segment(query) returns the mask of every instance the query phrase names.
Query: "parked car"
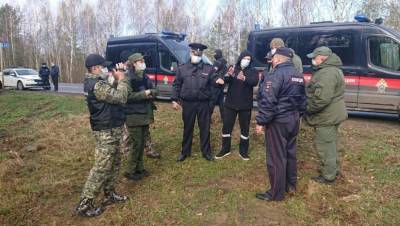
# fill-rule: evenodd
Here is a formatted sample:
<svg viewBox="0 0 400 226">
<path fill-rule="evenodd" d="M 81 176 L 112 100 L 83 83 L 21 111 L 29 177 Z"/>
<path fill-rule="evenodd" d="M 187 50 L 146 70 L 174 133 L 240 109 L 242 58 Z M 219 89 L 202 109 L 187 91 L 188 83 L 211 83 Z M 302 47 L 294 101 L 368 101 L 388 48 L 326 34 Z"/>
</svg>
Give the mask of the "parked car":
<svg viewBox="0 0 400 226">
<path fill-rule="evenodd" d="M 154 85 L 158 89 L 159 93 L 158 98 L 165 99 L 171 98 L 172 90 L 172 84 L 174 80 L 177 66 L 186 63 L 190 60 L 190 49 L 186 40 L 185 42 L 185 34 L 166 31 L 159 33 L 149 33 L 141 35 L 118 37 L 113 37 L 108 40 L 106 51 L 106 59 L 113 62 L 115 64 L 121 62 L 120 55 L 123 51 L 128 51 L 132 53 L 139 52 L 143 54 L 146 64 L 146 71 Z M 212 64 L 210 60 L 203 54 L 203 61 L 208 64 Z"/>
<path fill-rule="evenodd" d="M 45 89 L 49 86 L 45 86 L 43 81 L 39 76 L 37 71 L 32 69 L 26 68 L 7 68 L 2 71 L 2 76 L 5 80 L 0 81 L 0 86 L 4 87 L 15 88 L 19 90 L 37 88 L 41 88 Z"/>
<path fill-rule="evenodd" d="M 307 82 L 311 77 L 311 60 L 306 57 L 307 54 L 312 52 L 316 47 L 323 46 L 327 46 L 340 57 L 343 63 L 343 71 L 345 76 L 346 88 L 345 99 L 348 110 L 397 114 L 400 116 L 400 33 L 378 24 L 369 22 L 369 19 L 361 17 L 356 17 L 360 22 L 337 23 L 329 22 L 319 23 L 315 23 L 305 26 L 274 28 L 258 31 L 254 31 L 249 34 L 247 49 L 254 54 L 256 60 L 255 65 L 260 71 L 268 67 L 264 58 L 270 50 L 269 43 L 274 37 L 281 38 L 285 41 L 285 45 L 295 50 L 296 54 L 300 56 L 303 62 L 304 76 Z"/>
</svg>

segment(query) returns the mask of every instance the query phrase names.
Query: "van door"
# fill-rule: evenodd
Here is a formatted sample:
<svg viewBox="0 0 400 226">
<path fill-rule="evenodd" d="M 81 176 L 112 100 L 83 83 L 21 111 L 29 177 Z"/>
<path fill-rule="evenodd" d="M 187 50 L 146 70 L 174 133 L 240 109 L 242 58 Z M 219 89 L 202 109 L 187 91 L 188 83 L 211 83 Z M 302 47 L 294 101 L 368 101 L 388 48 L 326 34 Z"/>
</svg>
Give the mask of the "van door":
<svg viewBox="0 0 400 226">
<path fill-rule="evenodd" d="M 309 81 L 313 70 L 311 66 L 311 59 L 307 58 L 307 54 L 312 52 L 316 48 L 322 46 L 327 46 L 336 54 L 341 58 L 343 64 L 342 68 L 345 78 L 346 85 L 345 96 L 345 100 L 347 108 L 356 108 L 358 100 L 359 78 L 358 73 L 359 75 L 361 69 L 360 64 L 360 52 L 355 50 L 360 49 L 361 37 L 361 33 L 348 28 L 344 29 L 338 29 L 338 27 L 333 26 L 331 27 L 320 27 L 301 30 L 299 34 L 299 43 L 298 54 L 301 58 L 303 63 L 304 75 L 306 81 Z"/>
<path fill-rule="evenodd" d="M 360 78 L 359 108 L 363 110 L 390 113 L 399 113 L 400 97 L 400 41 L 383 35 L 375 35 L 369 34 L 364 37 L 365 48 L 367 49 L 368 68 L 364 70 Z"/>
<path fill-rule="evenodd" d="M 160 94 L 159 93 L 160 98 L 166 98 L 171 96 L 172 92 L 172 85 L 175 77 L 177 66 L 178 68 L 178 61 L 174 55 L 161 43 L 159 43 L 158 48 L 158 59 L 160 63 L 160 67 L 158 69 L 156 76 L 157 83 L 158 85 L 157 87 Z"/>
</svg>

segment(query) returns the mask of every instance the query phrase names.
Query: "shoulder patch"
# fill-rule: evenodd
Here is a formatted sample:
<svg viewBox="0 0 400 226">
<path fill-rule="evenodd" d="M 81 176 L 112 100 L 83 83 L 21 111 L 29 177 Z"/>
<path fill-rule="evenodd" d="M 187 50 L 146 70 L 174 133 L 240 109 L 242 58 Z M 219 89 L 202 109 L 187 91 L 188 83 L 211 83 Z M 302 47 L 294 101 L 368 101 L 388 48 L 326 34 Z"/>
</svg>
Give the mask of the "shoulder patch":
<svg viewBox="0 0 400 226">
<path fill-rule="evenodd" d="M 304 83 L 304 79 L 302 78 L 295 77 L 291 77 L 291 82 L 300 83 Z"/>
</svg>

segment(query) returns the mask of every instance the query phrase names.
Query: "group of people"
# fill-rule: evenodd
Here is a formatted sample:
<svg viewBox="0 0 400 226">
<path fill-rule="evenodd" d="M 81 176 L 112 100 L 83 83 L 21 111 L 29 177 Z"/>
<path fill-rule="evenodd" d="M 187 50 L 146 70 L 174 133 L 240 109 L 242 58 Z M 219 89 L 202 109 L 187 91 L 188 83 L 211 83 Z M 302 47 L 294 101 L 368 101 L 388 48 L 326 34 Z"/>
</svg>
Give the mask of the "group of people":
<svg viewBox="0 0 400 226">
<path fill-rule="evenodd" d="M 39 77 L 42 79 L 43 83 L 44 86 L 46 90 L 50 90 L 50 80 L 49 82 L 50 76 L 52 81 L 54 87 L 54 91 L 58 92 L 58 88 L 59 74 L 60 73 L 59 68 L 55 63 L 51 63 L 51 68 L 49 69 L 47 65 L 47 63 L 42 63 L 42 64 L 39 70 Z"/>
<path fill-rule="evenodd" d="M 200 43 L 190 43 L 190 61 L 178 67 L 173 85 L 172 106 L 175 110 L 181 109 L 184 126 L 181 152 L 177 160 L 181 162 L 191 156 L 194 125 L 197 118 L 200 134 L 200 147 L 203 158 L 209 161 L 223 158 L 231 153 L 231 142 L 232 132 L 237 116 L 239 120 L 240 130 L 239 155 L 244 160 L 250 160 L 249 149 L 249 132 L 253 102 L 253 88 L 259 84 L 259 90 L 257 98 L 258 110 L 256 117 L 256 134 L 265 134 L 267 161 L 267 169 L 271 187 L 265 192 L 256 194 L 257 198 L 270 201 L 283 200 L 286 192 L 295 192 L 297 183 L 296 139 L 302 118 L 316 130 L 315 144 L 321 159 L 321 173 L 312 179 L 317 182 L 327 184 L 333 183 L 339 172 L 337 146 L 338 127 L 347 117 L 344 101 L 344 91 L 345 87 L 340 58 L 327 47 L 319 47 L 306 56 L 312 59 L 313 74 L 310 81 L 306 85 L 302 72 L 301 60 L 292 49 L 285 47 L 282 39 L 276 38 L 270 42 L 270 50 L 265 60 L 271 66 L 261 74 L 253 67 L 254 57 L 249 51 L 243 51 L 234 65 L 227 67 L 227 62 L 223 59 L 221 50 L 215 50 L 215 65 L 206 64 L 202 59 L 203 51 L 208 47 Z M 105 206 L 127 200 L 126 196 L 116 193 L 114 185 L 118 175 L 121 159 L 120 146 L 125 125 L 130 137 L 128 164 L 124 176 L 129 179 L 137 180 L 150 175 L 143 165 L 143 156 L 145 143 L 150 124 L 153 123 L 155 106 L 152 100 L 158 95 L 145 72 L 146 66 L 143 55 L 136 53 L 122 52 L 121 57 L 122 62 L 107 71 L 103 70 L 112 64 L 96 53 L 87 57 L 85 63 L 88 70 L 84 84 L 90 116 L 90 122 L 96 142 L 95 162 L 82 191 L 81 199 L 76 209 L 77 214 L 84 216 L 97 216 L 103 212 Z M 222 145 L 218 153 L 213 157 L 210 142 L 210 132 L 211 116 L 216 105 L 219 107 L 223 124 L 222 133 Z M 93 201 L 102 190 L 105 197 L 101 205 L 96 207 Z M 228 85 L 225 99 L 222 91 Z M 109 76 L 114 81 L 108 81 Z"/>
</svg>

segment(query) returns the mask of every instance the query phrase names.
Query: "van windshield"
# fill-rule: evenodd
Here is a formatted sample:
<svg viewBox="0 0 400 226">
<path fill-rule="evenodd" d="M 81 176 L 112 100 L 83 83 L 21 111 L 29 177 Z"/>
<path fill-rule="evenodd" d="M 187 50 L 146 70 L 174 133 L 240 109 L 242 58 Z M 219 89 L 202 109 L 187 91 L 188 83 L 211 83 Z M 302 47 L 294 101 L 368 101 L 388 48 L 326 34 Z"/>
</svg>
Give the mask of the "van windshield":
<svg viewBox="0 0 400 226">
<path fill-rule="evenodd" d="M 172 39 L 164 39 L 165 42 L 169 49 L 174 52 L 174 53 L 177 57 L 179 62 L 183 64 L 189 62 L 190 58 L 190 49 L 187 42 L 186 41 L 178 42 Z M 205 54 L 203 54 L 202 59 L 204 63 L 212 65 L 212 63 L 209 59 Z"/>
<path fill-rule="evenodd" d="M 188 62 L 190 58 L 188 43 L 184 41 L 179 43 L 176 41 L 172 39 L 164 39 L 165 42 L 169 49 L 174 52 L 174 53 L 178 59 L 179 62 L 184 63 Z"/>
</svg>

